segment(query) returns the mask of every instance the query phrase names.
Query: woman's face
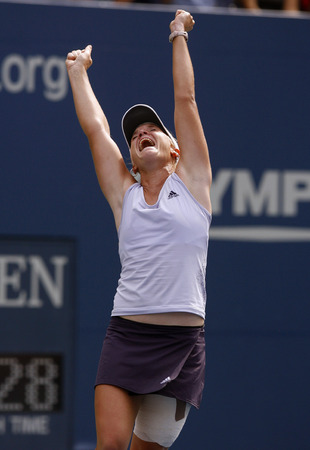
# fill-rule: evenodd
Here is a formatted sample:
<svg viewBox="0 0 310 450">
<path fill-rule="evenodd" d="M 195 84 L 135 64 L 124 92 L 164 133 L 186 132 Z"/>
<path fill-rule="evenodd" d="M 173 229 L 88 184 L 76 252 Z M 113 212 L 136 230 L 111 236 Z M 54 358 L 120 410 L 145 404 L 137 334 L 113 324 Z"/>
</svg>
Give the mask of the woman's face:
<svg viewBox="0 0 310 450">
<path fill-rule="evenodd" d="M 131 141 L 130 153 L 131 153 L 132 164 L 137 168 L 150 162 L 156 160 L 169 161 L 171 158 L 172 143 L 169 137 L 156 125 L 152 123 L 145 123 L 138 126 L 133 134 Z"/>
</svg>

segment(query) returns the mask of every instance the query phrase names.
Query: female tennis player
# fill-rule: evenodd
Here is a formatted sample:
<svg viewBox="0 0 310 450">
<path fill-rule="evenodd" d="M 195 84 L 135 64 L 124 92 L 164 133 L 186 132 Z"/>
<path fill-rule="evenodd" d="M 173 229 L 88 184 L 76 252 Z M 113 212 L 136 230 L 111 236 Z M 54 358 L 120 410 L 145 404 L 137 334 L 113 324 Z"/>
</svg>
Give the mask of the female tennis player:
<svg viewBox="0 0 310 450">
<path fill-rule="evenodd" d="M 113 212 L 119 239 L 119 251 L 122 268 L 116 292 L 110 321 L 103 344 L 95 386 L 95 410 L 97 437 L 96 450 L 126 450 L 130 444 L 130 450 L 151 450 L 168 449 L 177 438 L 185 422 L 191 406 L 199 407 L 203 391 L 205 371 L 205 350 L 204 327 L 206 296 L 205 280 L 209 232 L 211 217 L 210 186 L 212 177 L 208 149 L 195 99 L 194 74 L 187 44 L 188 35 L 195 23 L 191 14 L 179 9 L 170 25 L 170 41 L 173 47 L 173 75 L 175 106 L 174 118 L 176 138 L 169 132 L 153 108 L 144 104 L 135 105 L 126 112 L 122 120 L 123 132 L 130 150 L 133 171 L 128 171 L 118 146 L 111 138 L 108 122 L 92 90 L 87 73 L 91 63 L 91 46 L 68 53 L 66 63 L 78 119 L 89 141 L 99 184 Z"/>
</svg>

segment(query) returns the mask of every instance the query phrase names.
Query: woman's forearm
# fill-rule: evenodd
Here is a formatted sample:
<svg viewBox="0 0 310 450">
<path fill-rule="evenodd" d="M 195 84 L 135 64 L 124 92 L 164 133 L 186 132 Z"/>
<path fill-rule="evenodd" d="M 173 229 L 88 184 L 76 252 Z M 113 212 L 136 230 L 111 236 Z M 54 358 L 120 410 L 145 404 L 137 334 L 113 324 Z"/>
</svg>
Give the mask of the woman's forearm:
<svg viewBox="0 0 310 450">
<path fill-rule="evenodd" d="M 175 102 L 187 100 L 188 101 L 193 101 L 195 98 L 195 92 L 194 73 L 192 64 L 187 44 L 183 36 L 177 36 L 173 41 L 173 74 L 174 92 Z"/>
<path fill-rule="evenodd" d="M 109 126 L 106 118 L 96 98 L 89 81 L 87 71 L 92 64 L 92 59 L 91 54 L 93 46 L 89 45 L 82 50 L 74 50 L 68 53 L 66 61 L 66 65 L 72 90 L 76 112 L 81 126 L 84 132 L 87 136 L 90 139 L 98 129 L 103 130 L 107 133 L 110 134 Z"/>
<path fill-rule="evenodd" d="M 187 44 L 188 32 L 191 31 L 195 23 L 193 17 L 185 11 L 181 10 L 177 10 L 174 20 L 170 24 L 170 28 L 171 34 L 169 39 L 172 40 L 173 50 L 172 64 L 173 68 L 173 77 L 175 102 L 184 101 L 192 102 L 195 98 L 194 72 Z"/>
<path fill-rule="evenodd" d="M 108 134 L 110 133 L 108 122 L 98 102 L 90 84 L 87 72 L 84 67 L 77 70 L 74 68 L 68 72 L 73 95 L 75 108 L 78 119 L 83 130 L 87 137 L 90 137 L 99 128 L 103 127 Z"/>
</svg>

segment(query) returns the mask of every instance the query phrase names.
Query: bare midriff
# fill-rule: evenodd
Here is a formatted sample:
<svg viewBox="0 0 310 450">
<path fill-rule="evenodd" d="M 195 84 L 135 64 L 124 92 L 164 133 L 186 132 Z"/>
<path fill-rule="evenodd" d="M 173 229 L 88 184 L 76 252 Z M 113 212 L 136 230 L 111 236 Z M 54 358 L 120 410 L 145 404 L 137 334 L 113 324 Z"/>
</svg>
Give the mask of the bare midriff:
<svg viewBox="0 0 310 450">
<path fill-rule="evenodd" d="M 129 315 L 121 316 L 125 319 L 137 322 L 156 325 L 184 326 L 194 326 L 192 327 L 201 326 L 204 324 L 204 319 L 201 317 L 195 314 L 184 312 L 170 312 L 168 313 L 142 314 L 143 315 Z"/>
</svg>

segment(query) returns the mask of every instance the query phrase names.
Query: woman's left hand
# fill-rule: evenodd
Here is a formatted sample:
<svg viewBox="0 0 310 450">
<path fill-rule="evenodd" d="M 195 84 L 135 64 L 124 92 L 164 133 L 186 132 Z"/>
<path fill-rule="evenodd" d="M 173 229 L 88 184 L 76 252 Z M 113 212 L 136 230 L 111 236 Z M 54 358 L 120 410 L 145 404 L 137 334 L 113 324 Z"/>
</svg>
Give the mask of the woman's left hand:
<svg viewBox="0 0 310 450">
<path fill-rule="evenodd" d="M 170 23 L 170 28 L 171 32 L 176 31 L 184 31 L 188 32 L 192 30 L 195 23 L 195 22 L 192 15 L 184 10 L 177 10 L 176 13 L 174 20 Z"/>
</svg>

